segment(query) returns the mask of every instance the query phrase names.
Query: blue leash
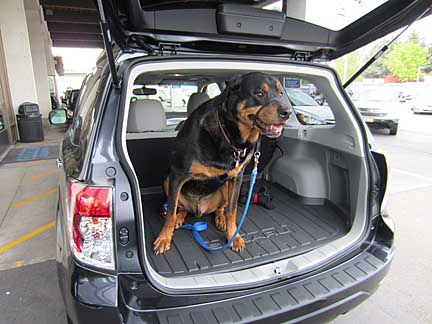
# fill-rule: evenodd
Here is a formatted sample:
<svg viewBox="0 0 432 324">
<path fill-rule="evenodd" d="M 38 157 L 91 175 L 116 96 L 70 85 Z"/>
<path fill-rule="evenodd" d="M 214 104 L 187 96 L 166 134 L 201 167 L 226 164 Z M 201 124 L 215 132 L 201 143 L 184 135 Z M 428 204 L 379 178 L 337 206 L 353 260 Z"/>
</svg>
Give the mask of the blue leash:
<svg viewBox="0 0 432 324">
<path fill-rule="evenodd" d="M 246 217 L 249 207 L 250 203 L 253 193 L 253 188 L 256 181 L 258 170 L 257 168 L 260 155 L 260 151 L 254 153 L 254 168 L 251 174 L 250 186 L 249 189 L 248 196 L 243 214 L 235 232 L 231 239 L 227 242 L 224 246 L 215 248 L 208 246 L 201 236 L 199 232 L 207 230 L 207 223 L 202 221 L 196 222 L 193 224 L 185 224 L 180 227 L 180 229 L 191 230 L 194 237 L 198 244 L 203 248 L 208 251 L 214 252 L 219 251 L 223 251 L 229 247 L 233 242 L 236 238 L 240 231 Z"/>
</svg>

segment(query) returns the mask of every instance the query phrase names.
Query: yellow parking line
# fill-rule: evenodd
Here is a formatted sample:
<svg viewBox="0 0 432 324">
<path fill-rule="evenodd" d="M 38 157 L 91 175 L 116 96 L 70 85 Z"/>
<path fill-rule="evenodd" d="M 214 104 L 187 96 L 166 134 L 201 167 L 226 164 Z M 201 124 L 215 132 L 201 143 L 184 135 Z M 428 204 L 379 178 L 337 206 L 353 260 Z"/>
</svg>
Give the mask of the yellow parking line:
<svg viewBox="0 0 432 324">
<path fill-rule="evenodd" d="M 57 169 L 53 169 L 46 172 L 29 177 L 22 180 L 22 183 L 27 183 L 41 178 L 52 174 L 58 173 L 61 170 Z"/>
<path fill-rule="evenodd" d="M 38 199 L 42 198 L 58 191 L 58 188 L 54 188 L 46 192 L 33 196 L 29 198 L 13 204 L 12 203 L 11 208 L 17 208 L 34 201 Z"/>
<path fill-rule="evenodd" d="M 24 235 L 15 240 L 8 243 L 2 246 L 0 246 L 0 253 L 2 253 L 11 248 L 35 236 L 51 228 L 55 225 L 55 221 L 53 221 L 49 223 L 36 229 L 35 230 Z"/>
<path fill-rule="evenodd" d="M 16 261 L 15 264 L 16 267 L 22 267 L 24 265 L 24 261 L 20 260 L 21 261 Z"/>
</svg>

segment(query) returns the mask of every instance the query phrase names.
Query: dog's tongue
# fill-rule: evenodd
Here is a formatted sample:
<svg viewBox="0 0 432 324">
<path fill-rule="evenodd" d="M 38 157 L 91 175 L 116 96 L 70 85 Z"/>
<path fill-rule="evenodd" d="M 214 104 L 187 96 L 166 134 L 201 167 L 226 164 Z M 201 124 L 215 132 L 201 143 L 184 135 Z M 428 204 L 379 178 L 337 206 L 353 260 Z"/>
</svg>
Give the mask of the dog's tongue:
<svg viewBox="0 0 432 324">
<path fill-rule="evenodd" d="M 267 125 L 266 127 L 266 131 L 270 133 L 280 133 L 282 131 L 283 125 L 270 124 L 272 125 Z"/>
</svg>

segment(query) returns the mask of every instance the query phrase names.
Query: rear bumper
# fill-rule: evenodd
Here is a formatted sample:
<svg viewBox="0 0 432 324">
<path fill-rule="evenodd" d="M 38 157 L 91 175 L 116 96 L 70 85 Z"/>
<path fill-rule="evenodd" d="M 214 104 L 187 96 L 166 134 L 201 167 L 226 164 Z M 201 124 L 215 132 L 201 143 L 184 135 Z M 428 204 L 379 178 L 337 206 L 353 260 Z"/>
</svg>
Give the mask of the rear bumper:
<svg viewBox="0 0 432 324">
<path fill-rule="evenodd" d="M 270 287 L 225 294 L 208 294 L 181 296 L 163 294 L 155 290 L 141 277 L 131 275 L 107 276 L 84 269 L 74 264 L 71 285 L 62 289 L 67 311 L 74 324 L 81 324 L 101 322 L 106 323 L 197 323 L 266 322 L 276 322 L 289 321 L 293 323 L 310 322 L 322 323 L 350 310 L 366 299 L 376 290 L 388 271 L 393 257 L 392 249 L 374 245 L 365 251 L 339 265 L 304 279 L 289 283 L 281 282 Z M 65 274 L 59 262 L 59 278 Z"/>
<path fill-rule="evenodd" d="M 372 126 L 382 128 L 387 128 L 391 129 L 396 127 L 398 125 L 399 121 L 399 119 L 383 119 L 375 117 L 363 117 L 363 120 L 370 126 Z"/>
<path fill-rule="evenodd" d="M 411 108 L 412 111 L 416 113 L 432 113 L 432 106 L 415 106 Z"/>
</svg>

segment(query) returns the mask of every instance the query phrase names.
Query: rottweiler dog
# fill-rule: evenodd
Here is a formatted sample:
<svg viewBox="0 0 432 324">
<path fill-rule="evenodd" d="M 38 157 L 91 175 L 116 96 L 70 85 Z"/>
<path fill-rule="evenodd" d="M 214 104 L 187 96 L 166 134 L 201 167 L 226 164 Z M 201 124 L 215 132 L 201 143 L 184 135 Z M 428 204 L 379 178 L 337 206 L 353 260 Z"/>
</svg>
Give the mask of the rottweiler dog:
<svg viewBox="0 0 432 324">
<path fill-rule="evenodd" d="M 188 212 L 198 217 L 214 212 L 216 228 L 227 232 L 227 240 L 231 239 L 236 230 L 236 219 L 238 199 L 244 170 L 254 154 L 255 145 L 261 135 L 273 138 L 281 136 L 284 124 L 290 116 L 292 110 L 287 99 L 283 101 L 284 95 L 281 83 L 275 77 L 259 72 L 251 72 L 238 77 L 231 81 L 220 95 L 202 104 L 191 114 L 178 134 L 169 172 L 163 183 L 168 205 L 164 225 L 153 245 L 153 250 L 157 254 L 166 252 L 170 247 L 174 230 L 182 225 Z M 238 234 L 230 248 L 235 251 L 241 251 L 244 247 L 244 241 Z"/>
</svg>

